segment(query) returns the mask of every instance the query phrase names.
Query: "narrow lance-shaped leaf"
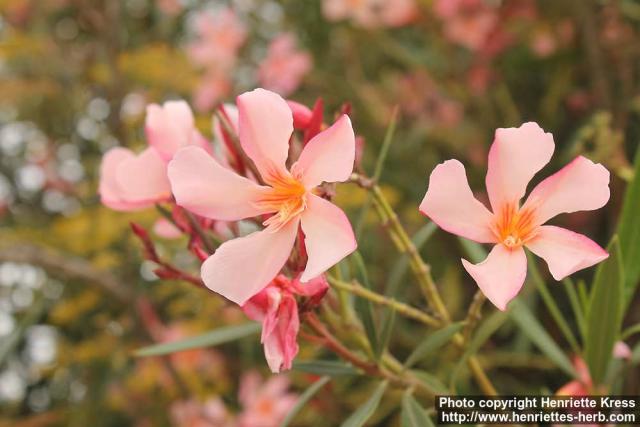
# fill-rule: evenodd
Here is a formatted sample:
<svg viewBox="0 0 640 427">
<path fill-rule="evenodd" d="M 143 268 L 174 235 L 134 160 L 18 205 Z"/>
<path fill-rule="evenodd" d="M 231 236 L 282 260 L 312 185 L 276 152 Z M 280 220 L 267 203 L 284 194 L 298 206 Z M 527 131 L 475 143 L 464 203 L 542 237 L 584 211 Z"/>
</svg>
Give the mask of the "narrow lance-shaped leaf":
<svg viewBox="0 0 640 427">
<path fill-rule="evenodd" d="M 378 337 L 378 341 L 377 346 L 374 352 L 375 357 L 379 360 L 384 351 L 387 347 L 395 324 L 396 315 L 396 311 L 392 308 L 388 308 L 387 313 L 382 323 L 382 326 L 380 330 L 380 336 Z"/>
<path fill-rule="evenodd" d="M 388 381 L 382 381 L 376 388 L 371 396 L 346 420 L 342 423 L 341 427 L 360 427 L 364 425 L 368 419 L 372 416 L 379 405 L 381 399 L 388 385 Z"/>
<path fill-rule="evenodd" d="M 294 362 L 292 368 L 298 371 L 319 375 L 334 376 L 359 375 L 359 371 L 350 365 L 340 361 L 335 361 L 316 360 L 312 361 L 306 361 Z"/>
<path fill-rule="evenodd" d="M 289 412 L 284 419 L 280 425 L 280 427 L 287 427 L 293 420 L 296 416 L 313 396 L 326 384 L 332 379 L 328 376 L 324 376 L 316 381 L 299 397 L 294 406 Z"/>
<path fill-rule="evenodd" d="M 356 298 L 354 306 L 362 322 L 368 339 L 373 349 L 378 349 L 378 335 L 373 315 L 373 309 L 371 301 L 360 298 Z M 352 259 L 355 265 L 356 276 L 358 279 L 366 288 L 371 289 L 364 261 L 360 253 L 357 251 L 352 254 Z"/>
<path fill-rule="evenodd" d="M 455 334 L 460 331 L 464 324 L 463 322 L 456 322 L 432 333 L 416 347 L 406 360 L 404 364 L 405 368 L 409 368 L 419 361 L 425 358 L 426 356 L 435 352 L 452 339 Z"/>
<path fill-rule="evenodd" d="M 410 392 L 405 392 L 403 396 L 402 403 L 401 423 L 402 427 L 429 427 L 434 426 L 432 421 L 422 406 L 415 399 Z"/>
<path fill-rule="evenodd" d="M 600 384 L 604 379 L 608 365 L 612 357 L 613 347 L 620 333 L 623 310 L 623 300 L 624 278 L 620 245 L 617 237 L 615 235 L 607 249 L 610 255 L 608 259 L 599 265 L 592 285 L 586 322 L 585 351 L 585 359 L 589 367 L 592 379 L 595 384 Z"/>
<path fill-rule="evenodd" d="M 577 376 L 571 362 L 554 340 L 551 337 L 537 319 L 531 312 L 527 306 L 522 303 L 520 299 L 515 299 L 510 303 L 509 316 L 529 339 L 553 362 L 560 368 L 568 374 L 574 377 Z"/>
<path fill-rule="evenodd" d="M 629 304 L 637 287 L 640 277 L 640 241 L 640 221 L 638 221 L 638 212 L 640 212 L 640 148 L 636 153 L 634 168 L 634 176 L 633 180 L 626 189 L 621 215 L 618 224 L 618 233 L 622 260 L 623 271 L 625 272 L 624 292 L 625 306 Z"/>
<path fill-rule="evenodd" d="M 159 344 L 140 349 L 135 352 L 135 356 L 157 356 L 192 349 L 219 345 L 240 339 L 248 336 L 257 334 L 261 328 L 260 324 L 251 322 L 245 324 L 234 326 L 223 327 L 204 334 L 177 341 Z"/>
</svg>

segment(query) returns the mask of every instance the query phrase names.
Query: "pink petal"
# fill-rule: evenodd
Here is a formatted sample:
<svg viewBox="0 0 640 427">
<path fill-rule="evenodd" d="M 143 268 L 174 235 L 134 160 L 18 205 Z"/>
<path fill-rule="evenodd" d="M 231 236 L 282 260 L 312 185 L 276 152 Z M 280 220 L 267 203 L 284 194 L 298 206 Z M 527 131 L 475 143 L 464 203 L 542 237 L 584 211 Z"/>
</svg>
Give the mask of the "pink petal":
<svg viewBox="0 0 640 427">
<path fill-rule="evenodd" d="M 149 147 L 139 154 L 128 156 L 120 161 L 117 166 L 115 172 L 115 182 L 120 191 L 120 198 L 125 202 L 152 205 L 157 202 L 169 200 L 171 194 L 171 190 L 166 171 L 166 165 L 161 158 L 155 149 Z"/>
<path fill-rule="evenodd" d="M 263 341 L 264 347 L 265 357 L 270 368 L 273 373 L 278 373 L 283 369 L 287 370 L 291 368 L 293 360 L 298 352 L 297 336 L 299 328 L 298 306 L 294 297 L 289 294 L 284 294 L 277 313 L 277 322 L 271 333 L 266 336 Z"/>
<path fill-rule="evenodd" d="M 610 175 L 607 169 L 600 164 L 596 164 L 584 157 L 579 156 L 559 171 L 544 180 L 536 186 L 529 196 L 522 209 L 534 209 L 537 223 L 541 224 L 558 214 L 597 209 L 602 207 L 608 202 L 610 195 L 609 185 Z"/>
<path fill-rule="evenodd" d="M 152 205 L 152 202 L 144 204 L 131 202 L 127 202 L 122 199 L 123 193 L 116 179 L 116 172 L 119 165 L 125 160 L 135 156 L 131 151 L 125 148 L 116 147 L 108 151 L 103 157 L 100 168 L 100 179 L 98 191 L 100 195 L 102 203 L 109 208 L 120 211 L 129 211 L 144 208 Z"/>
<path fill-rule="evenodd" d="M 490 301 L 499 309 L 504 311 L 508 303 L 518 294 L 524 283 L 527 269 L 527 261 L 525 253 L 522 247 L 513 250 L 507 249 L 503 244 L 497 244 L 492 250 L 484 261 L 475 265 L 463 259 L 462 262 L 464 267 L 477 283 L 481 290 Z"/>
<path fill-rule="evenodd" d="M 217 249 L 215 253 L 204 262 L 201 268 L 201 275 L 204 282 L 207 287 L 239 305 L 243 305 L 248 300 L 262 290 L 278 273 L 284 265 L 290 255 L 297 233 L 299 220 L 292 220 L 276 232 L 267 229 L 225 242 Z"/>
<path fill-rule="evenodd" d="M 309 194 L 307 200 L 307 207 L 301 217 L 302 229 L 305 235 L 305 242 L 308 258 L 306 268 L 299 280 L 303 283 L 315 278 L 337 263 L 356 249 L 357 245 L 351 225 L 345 213 L 335 205 L 313 194 Z"/>
<path fill-rule="evenodd" d="M 299 129 L 306 129 L 312 117 L 312 111 L 306 105 L 290 100 L 286 100 L 287 103 L 292 111 L 294 124 L 294 128 Z"/>
<path fill-rule="evenodd" d="M 147 113 L 145 127 L 145 131 L 149 145 L 157 149 L 163 159 L 168 162 L 171 159 L 178 149 L 191 144 L 195 144 L 206 148 L 207 143 L 196 129 L 193 114 L 188 104 L 184 101 L 167 101 L 162 106 L 155 104 L 151 104 L 147 106 Z"/>
<path fill-rule="evenodd" d="M 488 167 L 486 178 L 486 186 L 493 211 L 498 212 L 503 205 L 508 203 L 515 204 L 524 196 L 528 184 L 535 174 L 549 162 L 554 150 L 553 136 L 549 133 L 545 133 L 536 123 L 530 122 L 524 124 L 518 128 L 500 128 L 496 130 L 494 141 L 489 152 Z"/>
<path fill-rule="evenodd" d="M 537 230 L 537 235 L 531 241 L 527 242 L 526 247 L 534 253 L 545 260 L 554 279 L 560 280 L 577 271 L 594 265 L 608 258 L 609 254 L 597 244 L 585 236 L 563 228 L 554 226 L 540 226 Z"/>
<path fill-rule="evenodd" d="M 493 217 L 486 207 L 474 197 L 467 180 L 464 166 L 458 160 L 448 160 L 436 167 L 431 174 L 428 189 L 419 207 L 420 212 L 427 216 L 439 226 L 448 232 L 482 243 L 495 243 L 496 239 L 490 228 Z"/>
<path fill-rule="evenodd" d="M 243 150 L 253 161 L 265 181 L 270 182 L 270 178 L 275 174 L 280 176 L 287 173 L 285 165 L 288 156 L 289 140 L 293 132 L 293 119 L 291 110 L 285 100 L 275 93 L 262 89 L 256 89 L 238 96 L 237 101 L 239 112 L 239 137 Z"/>
<path fill-rule="evenodd" d="M 187 147 L 178 151 L 174 158 L 169 164 L 168 173 L 172 188 L 177 204 L 199 215 L 214 219 L 232 221 L 267 213 L 262 209 L 258 208 L 256 203 L 268 188 L 262 187 L 251 181 L 222 166 L 200 147 Z"/>
<path fill-rule="evenodd" d="M 312 188 L 324 182 L 342 182 L 348 179 L 353 170 L 355 155 L 355 137 L 350 120 L 347 115 L 343 115 L 329 128 L 312 138 L 304 148 L 298 160 L 292 168 L 293 173 L 302 177 L 303 184 L 308 188 Z"/>
<path fill-rule="evenodd" d="M 632 351 L 630 347 L 625 343 L 622 341 L 616 341 L 613 350 L 613 354 L 615 358 L 622 359 L 631 359 L 632 355 Z"/>
<path fill-rule="evenodd" d="M 160 218 L 156 220 L 153 226 L 153 232 L 158 236 L 167 239 L 174 239 L 178 238 L 182 236 L 182 231 L 171 222 L 165 218 Z"/>
</svg>

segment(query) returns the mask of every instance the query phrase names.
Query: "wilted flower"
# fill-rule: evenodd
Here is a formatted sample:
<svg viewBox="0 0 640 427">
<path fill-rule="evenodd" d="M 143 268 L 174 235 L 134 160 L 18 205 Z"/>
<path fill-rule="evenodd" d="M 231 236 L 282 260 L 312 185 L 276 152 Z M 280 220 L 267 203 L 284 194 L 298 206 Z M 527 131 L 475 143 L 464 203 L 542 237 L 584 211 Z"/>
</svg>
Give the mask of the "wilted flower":
<svg viewBox="0 0 640 427">
<path fill-rule="evenodd" d="M 308 296 L 314 299 L 321 299 L 328 289 L 328 284 L 323 277 L 316 278 L 303 285 L 296 279 L 292 280 L 283 275 L 278 275 L 268 286 L 248 301 L 241 309 L 252 319 L 263 323 L 262 336 L 261 340 L 264 346 L 265 357 L 273 373 L 278 373 L 282 369 L 290 369 L 294 358 L 298 352 L 297 336 L 299 327 L 298 305 L 294 295 Z"/>
<path fill-rule="evenodd" d="M 292 112 L 286 102 L 276 94 L 260 88 L 239 96 L 237 102 L 239 110 L 239 137 L 242 148 L 255 165 L 266 185 L 260 185 L 223 167 L 200 147 L 187 147 L 179 151 L 169 165 L 169 176 L 174 195 L 178 204 L 199 215 L 214 219 L 232 221 L 269 214 L 264 230 L 225 242 L 202 264 L 201 275 L 206 286 L 240 305 L 259 292 L 277 275 L 288 259 L 301 225 L 308 259 L 300 280 L 306 282 L 318 276 L 356 249 L 356 243 L 350 223 L 343 211 L 328 201 L 314 194 L 314 189 L 323 182 L 338 182 L 347 180 L 352 172 L 355 153 L 355 138 L 348 116 L 344 115 L 332 126 L 315 137 L 306 145 L 297 161 L 287 171 L 286 164 L 293 127 Z"/>
<path fill-rule="evenodd" d="M 149 146 L 137 155 L 127 148 L 118 147 L 111 149 L 104 155 L 100 170 L 99 193 L 103 204 L 115 210 L 128 211 L 146 208 L 152 206 L 156 203 L 171 199 L 171 190 L 167 174 L 167 163 L 179 148 L 190 145 L 198 146 L 210 151 L 208 143 L 195 127 L 193 114 L 185 101 L 170 101 L 161 106 L 152 103 L 147 108 L 145 131 Z"/>
<path fill-rule="evenodd" d="M 437 166 L 431 174 L 428 190 L 420 206 L 420 211 L 445 230 L 480 243 L 496 244 L 485 261 L 475 265 L 463 259 L 463 265 L 489 300 L 501 310 L 505 310 L 507 303 L 517 295 L 526 278 L 527 264 L 524 246 L 545 260 L 553 277 L 558 281 L 581 269 L 591 266 L 609 257 L 607 252 L 587 237 L 559 227 L 541 225 L 558 214 L 602 208 L 609 199 L 609 172 L 601 165 L 579 156 L 558 172 L 544 180 L 533 189 L 525 203 L 520 207 L 520 202 L 532 177 L 549 162 L 554 150 L 553 136 L 543 131 L 536 123 L 526 123 L 518 128 L 497 129 L 489 154 L 486 184 L 493 213 L 474 197 L 466 178 L 464 166 L 458 160 L 449 160 Z"/>
</svg>

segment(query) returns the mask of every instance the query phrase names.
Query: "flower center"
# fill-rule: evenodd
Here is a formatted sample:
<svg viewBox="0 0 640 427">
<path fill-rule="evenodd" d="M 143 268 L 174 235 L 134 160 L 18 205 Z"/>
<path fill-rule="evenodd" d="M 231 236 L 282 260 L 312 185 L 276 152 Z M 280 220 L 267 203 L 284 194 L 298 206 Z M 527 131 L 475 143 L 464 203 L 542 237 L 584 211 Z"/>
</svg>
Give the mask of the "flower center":
<svg viewBox="0 0 640 427">
<path fill-rule="evenodd" d="M 272 187 L 264 198 L 259 201 L 260 205 L 271 211 L 276 212 L 262 224 L 274 231 L 279 230 L 293 218 L 300 214 L 306 207 L 306 189 L 300 181 L 290 174 L 279 174 L 270 176 L 269 183 Z"/>
<path fill-rule="evenodd" d="M 533 220 L 533 210 L 528 210 L 520 211 L 515 204 L 506 204 L 496 216 L 496 220 L 493 227 L 493 231 L 498 240 L 505 246 L 510 249 L 519 247 L 523 245 L 535 235 L 534 231 L 535 227 Z"/>
</svg>

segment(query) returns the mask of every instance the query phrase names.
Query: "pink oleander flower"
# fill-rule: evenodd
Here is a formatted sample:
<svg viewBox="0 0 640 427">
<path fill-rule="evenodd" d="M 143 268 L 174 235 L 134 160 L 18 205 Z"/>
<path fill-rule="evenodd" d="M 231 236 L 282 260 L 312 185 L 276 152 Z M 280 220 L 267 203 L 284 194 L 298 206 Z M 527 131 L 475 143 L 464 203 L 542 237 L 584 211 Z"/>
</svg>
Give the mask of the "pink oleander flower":
<svg viewBox="0 0 640 427">
<path fill-rule="evenodd" d="M 196 110 L 202 112 L 210 110 L 219 100 L 227 96 L 231 91 L 232 87 L 232 83 L 229 76 L 226 71 L 213 67 L 204 74 L 194 90 L 192 95 L 194 106 Z"/>
<path fill-rule="evenodd" d="M 389 27 L 398 27 L 406 25 L 415 19 L 418 13 L 418 9 L 415 0 L 323 0 L 322 7 L 323 13 L 326 18 L 332 21 L 337 21 L 345 19 L 351 19 L 355 24 L 366 28 Z"/>
<path fill-rule="evenodd" d="M 206 67 L 228 68 L 234 64 L 239 50 L 246 40 L 247 32 L 245 25 L 240 21 L 234 11 L 228 7 L 215 13 L 201 12 L 195 17 L 195 28 L 198 38 L 188 46 L 187 51 L 191 59 L 195 64 Z"/>
<path fill-rule="evenodd" d="M 259 66 L 258 75 L 259 81 L 265 88 L 276 92 L 283 96 L 287 96 L 295 91 L 299 86 L 303 78 L 312 69 L 312 59 L 309 53 L 297 49 L 295 36 L 291 33 L 283 33 L 276 37 L 270 44 L 268 49 L 267 56 Z"/>
<path fill-rule="evenodd" d="M 524 247 L 545 260 L 553 277 L 558 281 L 577 271 L 597 264 L 608 257 L 607 252 L 587 237 L 562 228 L 543 224 L 558 214 L 599 209 L 609 201 L 609 172 L 602 166 L 580 156 L 553 175 L 545 179 L 532 190 L 524 204 L 520 205 L 528 184 L 535 174 L 549 162 L 554 150 L 553 135 L 544 132 L 536 123 L 526 123 L 518 128 L 497 129 L 489 154 L 486 186 L 493 213 L 474 197 L 466 178 L 464 166 L 458 160 L 449 160 L 437 166 L 431 174 L 428 189 L 419 210 L 446 231 L 477 242 L 495 244 L 485 261 L 476 265 L 462 259 L 464 267 L 490 301 L 501 310 L 505 310 L 508 302 L 518 294 L 526 278 L 527 262 Z"/>
<path fill-rule="evenodd" d="M 352 252 L 357 246 L 349 220 L 341 209 L 315 194 L 315 188 L 323 182 L 340 182 L 348 179 L 353 169 L 355 152 L 355 138 L 349 117 L 344 115 L 332 126 L 314 137 L 304 148 L 296 162 L 287 170 L 286 164 L 293 127 L 292 112 L 286 101 L 276 94 L 261 88 L 238 96 L 237 102 L 239 113 L 239 139 L 243 150 L 254 163 L 266 185 L 260 185 L 223 167 L 200 147 L 187 147 L 180 150 L 169 164 L 169 177 L 174 196 L 179 205 L 201 216 L 224 221 L 234 221 L 257 216 L 270 215 L 264 223 L 265 229 L 224 243 L 202 264 L 201 277 L 208 288 L 241 305 L 262 290 L 277 275 L 288 259 L 301 226 L 308 260 L 300 281 L 304 283 L 318 276 Z"/>
<path fill-rule="evenodd" d="M 292 409 L 298 399 L 298 395 L 288 392 L 289 382 L 286 376 L 275 376 L 263 383 L 260 376 L 257 372 L 249 372 L 243 376 L 240 387 L 239 400 L 243 408 L 242 412 L 237 419 L 237 427 L 276 427 L 280 425 L 284 418 Z"/>
<path fill-rule="evenodd" d="M 434 14 L 444 22 L 444 32 L 446 37 L 453 42 L 474 51 L 479 50 L 487 41 L 491 33 L 499 21 L 498 16 L 495 9 L 488 6 L 481 0 L 436 0 L 434 7 Z"/>
<path fill-rule="evenodd" d="M 220 398 L 215 397 L 208 399 L 204 402 L 200 402 L 194 399 L 177 401 L 171 404 L 170 411 L 170 415 L 174 426 L 179 427 L 233 427 L 237 425 L 228 411 L 223 402 Z"/>
<path fill-rule="evenodd" d="M 556 395 L 561 396 L 575 396 L 573 397 L 587 396 L 594 393 L 593 386 L 593 382 L 587 365 L 583 358 L 575 356 L 573 360 L 573 365 L 577 375 L 577 379 L 569 382 L 556 391 Z M 621 359 L 629 359 L 631 355 L 631 351 L 627 344 L 622 341 L 617 341 L 614 346 L 613 353 L 614 358 Z"/>
<path fill-rule="evenodd" d="M 193 114 L 185 101 L 169 101 L 160 106 L 152 103 L 147 108 L 145 131 L 149 146 L 137 155 L 128 149 L 120 147 L 113 148 L 104 155 L 100 169 L 99 193 L 103 204 L 115 210 L 128 211 L 146 208 L 152 206 L 156 203 L 171 199 L 171 189 L 167 174 L 167 164 L 179 148 L 190 145 L 198 146 L 210 151 L 208 143 L 195 127 Z"/>
<path fill-rule="evenodd" d="M 297 336 L 299 328 L 298 306 L 294 295 L 308 296 L 319 301 L 328 289 L 328 284 L 323 277 L 316 278 L 303 285 L 296 279 L 292 280 L 283 275 L 278 275 L 268 286 L 248 301 L 242 308 L 246 315 L 253 320 L 263 322 L 261 341 L 264 347 L 265 358 L 272 372 L 277 373 L 281 371 L 291 369 L 292 362 L 298 352 Z"/>
</svg>

